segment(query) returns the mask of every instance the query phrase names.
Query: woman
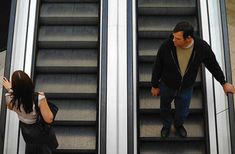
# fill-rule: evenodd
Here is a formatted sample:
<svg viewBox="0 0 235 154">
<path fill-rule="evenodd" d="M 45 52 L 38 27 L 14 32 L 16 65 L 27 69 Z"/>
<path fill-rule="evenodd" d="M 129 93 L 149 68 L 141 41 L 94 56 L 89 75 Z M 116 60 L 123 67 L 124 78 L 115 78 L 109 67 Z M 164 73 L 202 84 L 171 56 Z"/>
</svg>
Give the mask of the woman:
<svg viewBox="0 0 235 154">
<path fill-rule="evenodd" d="M 24 72 L 19 70 L 13 73 L 12 78 L 12 83 L 10 83 L 4 76 L 3 80 L 3 84 L 4 88 L 9 92 L 6 95 L 6 102 L 7 108 L 17 113 L 20 121 L 20 126 L 24 139 L 26 143 L 26 154 L 33 154 L 37 153 L 44 154 L 52 154 L 52 149 L 57 147 L 58 145 L 55 135 L 53 130 L 51 129 L 50 133 L 46 133 L 42 134 L 38 127 L 36 123 L 37 117 L 37 113 L 35 108 L 35 104 L 37 104 L 40 110 L 42 116 L 45 122 L 49 124 L 53 122 L 53 115 L 48 105 L 47 101 L 43 92 L 39 92 L 37 97 L 38 103 L 34 102 L 35 93 L 34 92 L 34 86 L 32 81 L 28 75 Z M 49 142 L 52 137 L 56 143 L 51 147 Z"/>
</svg>

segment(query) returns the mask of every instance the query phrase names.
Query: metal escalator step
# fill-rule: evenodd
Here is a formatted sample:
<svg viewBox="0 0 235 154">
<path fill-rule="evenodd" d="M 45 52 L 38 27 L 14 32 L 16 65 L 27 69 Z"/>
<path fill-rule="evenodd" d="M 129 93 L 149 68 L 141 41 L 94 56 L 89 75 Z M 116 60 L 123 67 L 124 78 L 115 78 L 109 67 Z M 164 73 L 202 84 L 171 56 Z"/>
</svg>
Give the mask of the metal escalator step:
<svg viewBox="0 0 235 154">
<path fill-rule="evenodd" d="M 89 100 L 85 100 L 79 99 L 81 100 L 70 99 L 72 100 L 64 99 L 50 99 L 50 101 L 57 105 L 59 109 L 59 110 L 55 119 L 57 121 L 91 121 L 91 122 L 96 120 L 97 109 L 96 104 L 97 106 L 97 101 L 88 99 Z"/>
<path fill-rule="evenodd" d="M 139 94 L 139 108 L 140 110 L 145 109 L 160 109 L 160 97 L 155 97 L 151 96 L 151 89 L 149 88 L 141 88 Z M 200 88 L 194 88 L 193 95 L 191 100 L 190 109 L 193 110 L 193 109 L 200 110 L 203 108 L 202 103 L 203 100 L 202 91 Z M 172 108 L 174 108 L 174 103 L 172 103 Z"/>
<path fill-rule="evenodd" d="M 197 20 L 195 16 L 139 16 L 138 19 L 138 33 L 139 37 L 146 38 L 168 38 L 172 32 L 174 28 L 177 23 L 182 21 L 186 21 L 190 22 L 193 26 L 196 34 L 198 30 L 197 25 Z"/>
<path fill-rule="evenodd" d="M 140 61 L 148 61 L 150 62 L 154 60 L 160 46 L 163 42 L 166 39 L 139 39 L 139 55 Z"/>
<path fill-rule="evenodd" d="M 62 93 L 60 94 L 67 93 L 79 93 L 83 95 L 86 94 L 93 94 L 97 93 L 97 76 L 92 74 L 38 74 L 35 81 L 36 85 L 35 90 L 38 91 L 43 91 L 46 93 Z"/>
<path fill-rule="evenodd" d="M 43 26 L 39 29 L 38 45 L 42 48 L 93 48 L 98 47 L 98 27 L 94 26 Z"/>
<path fill-rule="evenodd" d="M 52 72 L 59 73 L 96 73 L 97 69 L 97 61 L 98 51 L 95 49 L 82 49 L 78 50 L 60 49 L 41 49 L 43 50 L 39 50 L 36 59 L 36 68 L 37 72 L 41 73 L 45 73 L 49 72 L 54 73 Z"/>
<path fill-rule="evenodd" d="M 152 71 L 154 63 L 140 63 L 139 66 L 139 81 L 142 82 L 151 82 Z M 199 72 L 196 79 L 196 82 L 200 82 L 201 81 L 200 72 Z"/>
<path fill-rule="evenodd" d="M 40 16 L 40 23 L 50 25 L 50 24 L 57 25 L 66 25 L 70 24 L 77 25 L 93 25 L 98 24 L 99 19 L 98 16 L 99 11 L 98 9 L 99 7 L 97 3 L 66 3 L 68 4 L 60 3 L 45 3 L 41 5 Z"/>
<path fill-rule="evenodd" d="M 76 99 L 97 99 L 98 96 L 97 93 L 77 93 L 73 92 L 72 94 L 72 92 L 70 93 L 66 91 L 65 92 L 67 93 L 57 92 L 58 93 L 54 92 L 47 92 L 45 93 L 47 98 L 50 99 L 69 99 L 67 100 Z"/>
<path fill-rule="evenodd" d="M 89 67 L 79 66 L 66 67 L 62 66 L 39 66 L 41 67 L 37 67 L 36 70 L 37 73 L 43 73 L 47 74 L 54 73 L 62 73 L 60 74 L 64 73 L 64 74 L 68 73 L 75 74 L 73 73 L 88 74 L 93 74 L 97 72 L 97 67 L 93 67 L 87 66 Z"/>
<path fill-rule="evenodd" d="M 176 0 L 178 1 L 172 0 L 139 0 L 138 3 L 138 11 L 140 15 L 191 15 L 195 14 L 196 10 L 196 1 L 194 0 Z"/>
<path fill-rule="evenodd" d="M 56 3 L 54 2 L 63 3 L 76 3 L 74 2 L 79 3 L 87 3 L 91 2 L 91 3 L 95 2 L 99 2 L 101 0 L 42 0 L 42 2 L 49 2 Z"/>
<path fill-rule="evenodd" d="M 76 126 L 93 126 L 95 127 L 97 123 L 95 122 L 97 121 L 85 121 L 71 120 L 58 120 L 54 122 L 53 125 L 53 126 L 57 127 L 55 126 L 65 126 L 69 127 Z"/>
<path fill-rule="evenodd" d="M 158 139 L 164 140 L 159 137 L 161 136 L 160 134 L 162 126 L 162 125 L 159 113 L 158 115 L 141 115 L 140 118 L 140 137 L 146 138 L 144 137 L 152 138 L 158 140 L 160 140 Z M 196 140 L 200 139 L 204 139 L 204 121 L 202 116 L 197 114 L 196 115 L 192 114 L 190 114 L 185 121 L 184 126 L 187 131 L 188 137 L 192 139 L 189 140 L 193 140 L 194 136 Z M 173 141 L 176 140 L 184 140 L 184 137 L 183 139 L 177 135 L 172 125 L 172 131 L 170 132 L 169 139 Z"/>
<path fill-rule="evenodd" d="M 91 151 L 89 152 L 94 152 L 96 148 L 96 128 L 94 127 L 87 126 L 81 127 L 83 126 L 77 127 L 69 127 L 57 126 L 55 127 L 54 127 L 58 142 L 59 142 L 59 145 L 56 151 L 73 152 L 82 152 L 82 151 L 86 152 Z"/>
<path fill-rule="evenodd" d="M 190 142 L 189 141 L 183 142 L 166 142 L 162 141 L 164 142 L 160 142 L 156 143 L 155 142 L 145 143 L 141 143 L 140 154 L 206 154 L 205 150 L 206 148 L 204 144 L 205 143 L 200 141 Z"/>
<path fill-rule="evenodd" d="M 139 88 L 151 88 L 152 86 L 151 82 L 147 81 L 143 81 L 138 83 Z M 195 82 L 193 85 L 194 88 L 201 87 L 202 87 L 202 82 L 201 81 L 199 82 Z"/>
<path fill-rule="evenodd" d="M 151 82 L 152 71 L 154 64 L 155 63 L 140 63 L 139 66 L 139 81 L 142 82 Z"/>
<path fill-rule="evenodd" d="M 53 150 L 53 154 L 97 154 L 96 150 L 85 150 L 71 149 L 58 149 L 60 150 L 57 149 L 55 150 Z"/>
<path fill-rule="evenodd" d="M 37 58 L 36 66 L 38 67 L 45 66 L 65 66 L 69 67 L 76 66 L 93 67 L 97 67 L 97 61 L 98 51 L 95 49 L 71 49 L 72 50 L 66 49 L 43 49 L 38 51 Z"/>
<path fill-rule="evenodd" d="M 140 109 L 139 112 L 141 115 L 149 115 L 160 114 L 160 109 Z M 203 112 L 203 110 L 201 109 L 190 109 L 189 115 L 190 114 L 194 114 L 194 115 L 198 114 L 202 114 Z M 174 113 L 175 109 L 173 109 L 174 107 L 172 107 L 171 112 Z M 171 105 L 173 106 L 173 104 Z"/>
</svg>

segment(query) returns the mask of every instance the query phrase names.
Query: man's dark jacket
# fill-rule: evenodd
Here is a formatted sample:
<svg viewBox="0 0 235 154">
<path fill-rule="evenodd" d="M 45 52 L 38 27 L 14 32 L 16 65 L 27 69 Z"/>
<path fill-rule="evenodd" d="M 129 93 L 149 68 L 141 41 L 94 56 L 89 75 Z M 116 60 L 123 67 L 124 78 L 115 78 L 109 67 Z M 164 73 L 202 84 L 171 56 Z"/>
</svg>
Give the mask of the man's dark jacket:
<svg viewBox="0 0 235 154">
<path fill-rule="evenodd" d="M 210 46 L 203 40 L 198 38 L 194 38 L 194 47 L 188 64 L 187 68 L 183 77 L 181 76 L 180 69 L 177 56 L 176 49 L 172 40 L 173 40 L 173 36 L 172 36 L 162 44 L 159 49 L 156 58 L 153 69 L 152 76 L 152 80 L 151 82 L 153 87 L 157 88 L 159 85 L 160 79 L 164 83 L 169 87 L 173 89 L 185 89 L 193 86 L 194 83 L 200 66 L 201 66 L 201 63 L 204 63 L 206 67 L 212 74 L 216 79 L 222 86 L 225 82 L 225 78 L 222 71 Z"/>
</svg>

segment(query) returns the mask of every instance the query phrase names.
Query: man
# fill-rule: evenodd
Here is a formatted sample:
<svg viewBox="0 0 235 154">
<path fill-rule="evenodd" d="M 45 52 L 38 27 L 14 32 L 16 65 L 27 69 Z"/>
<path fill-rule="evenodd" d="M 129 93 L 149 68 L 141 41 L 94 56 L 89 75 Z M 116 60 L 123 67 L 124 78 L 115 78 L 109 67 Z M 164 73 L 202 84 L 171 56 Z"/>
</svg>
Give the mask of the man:
<svg viewBox="0 0 235 154">
<path fill-rule="evenodd" d="M 200 39 L 193 36 L 194 31 L 192 26 L 187 22 L 179 22 L 175 27 L 173 31 L 173 35 L 160 46 L 154 65 L 152 75 L 152 88 L 151 90 L 152 96 L 158 96 L 160 93 L 160 105 L 161 117 L 163 125 L 161 132 L 161 137 L 165 138 L 169 136 L 171 124 L 173 120 L 171 113 L 171 103 L 174 99 L 175 106 L 174 121 L 174 126 L 178 134 L 182 137 L 187 137 L 187 132 L 183 125 L 185 120 L 189 113 L 189 106 L 193 91 L 193 85 L 196 79 L 199 68 L 203 62 L 206 67 L 212 74 L 215 78 L 223 87 L 225 93 L 234 93 L 235 89 L 232 85 L 226 82 L 224 75 L 220 67 L 210 46 L 204 41 Z"/>
</svg>

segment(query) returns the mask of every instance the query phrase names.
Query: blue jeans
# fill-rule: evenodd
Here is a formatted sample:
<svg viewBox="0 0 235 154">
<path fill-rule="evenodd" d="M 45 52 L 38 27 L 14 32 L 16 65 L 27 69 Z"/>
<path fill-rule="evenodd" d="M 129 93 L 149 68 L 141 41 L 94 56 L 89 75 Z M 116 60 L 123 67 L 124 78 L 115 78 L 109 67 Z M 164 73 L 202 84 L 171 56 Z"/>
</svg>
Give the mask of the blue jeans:
<svg viewBox="0 0 235 154">
<path fill-rule="evenodd" d="M 160 86 L 160 107 L 161 119 L 164 127 L 170 128 L 173 120 L 174 118 L 174 125 L 177 127 L 184 124 L 184 122 L 187 117 L 189 113 L 189 108 L 190 102 L 192 95 L 193 91 L 193 87 L 189 88 L 179 91 L 176 89 L 172 89 L 168 87 L 163 83 L 161 83 Z M 171 108 L 171 104 L 174 99 L 175 106 L 175 110 L 173 116 L 172 115 Z"/>
</svg>

